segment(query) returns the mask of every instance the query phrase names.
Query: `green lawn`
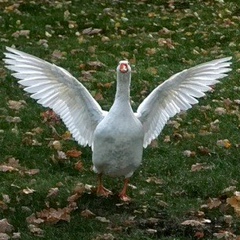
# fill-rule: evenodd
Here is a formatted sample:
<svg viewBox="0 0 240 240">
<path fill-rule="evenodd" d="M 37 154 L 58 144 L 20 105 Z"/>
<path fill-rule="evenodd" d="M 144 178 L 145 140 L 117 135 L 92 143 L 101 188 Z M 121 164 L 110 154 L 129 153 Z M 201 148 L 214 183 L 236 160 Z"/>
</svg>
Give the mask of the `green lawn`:
<svg viewBox="0 0 240 240">
<path fill-rule="evenodd" d="M 107 199 L 98 197 L 90 190 L 90 186 L 96 186 L 96 176 L 91 169 L 91 149 L 82 147 L 68 137 L 66 128 L 56 116 L 51 116 L 24 92 L 0 60 L 0 221 L 0 236 L 4 239 L 61 239 L 106 239 L 157 239 L 170 240 L 207 239 L 240 239 L 240 198 L 235 191 L 240 191 L 240 151 L 239 128 L 240 86 L 239 82 L 240 64 L 240 32 L 239 28 L 240 10 L 238 0 L 154 1 L 149 0 L 129 1 L 88 1 L 84 0 L 66 1 L 0 1 L 0 56 L 2 60 L 6 46 L 14 46 L 18 49 L 44 59 L 68 70 L 86 86 L 104 109 L 108 110 L 114 99 L 116 74 L 115 70 L 119 60 L 126 59 L 130 61 L 133 71 L 131 91 L 133 108 L 136 109 L 142 100 L 159 84 L 177 72 L 203 62 L 222 57 L 233 56 L 232 72 L 192 109 L 173 118 L 166 126 L 157 140 L 144 151 L 143 162 L 132 178 L 129 194 L 134 200 L 129 204 L 122 204 L 116 196 L 123 183 L 122 179 L 105 178 L 106 186 L 114 192 L 113 196 Z M 61 142 L 61 151 L 67 154 L 67 159 L 62 159 L 58 155 L 54 141 Z M 81 183 L 86 188 L 84 194 L 80 187 Z"/>
</svg>

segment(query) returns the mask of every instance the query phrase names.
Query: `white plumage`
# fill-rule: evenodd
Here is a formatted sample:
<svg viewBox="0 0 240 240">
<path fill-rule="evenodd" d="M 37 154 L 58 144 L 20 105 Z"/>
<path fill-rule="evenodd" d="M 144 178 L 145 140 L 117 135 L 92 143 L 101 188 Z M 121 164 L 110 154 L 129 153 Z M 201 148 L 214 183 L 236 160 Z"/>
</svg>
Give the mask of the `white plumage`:
<svg viewBox="0 0 240 240">
<path fill-rule="evenodd" d="M 112 176 L 125 176 L 125 182 L 124 187 L 120 195 L 121 199 L 128 201 L 126 191 L 129 178 L 141 163 L 143 147 L 147 147 L 153 139 L 157 138 L 169 118 L 183 110 L 191 108 L 193 104 L 199 103 L 197 99 L 204 96 L 206 91 L 210 90 L 211 86 L 219 82 L 218 79 L 225 77 L 230 70 L 231 57 L 223 58 L 204 63 L 183 71 L 174 75 L 154 89 L 146 99 L 139 106 L 135 114 L 130 105 L 130 93 L 131 67 L 127 61 L 120 61 L 117 70 L 117 89 L 114 102 L 109 112 L 103 111 L 100 106 L 83 85 L 66 70 L 53 64 L 51 64 L 41 59 L 17 50 L 7 47 L 4 60 L 7 68 L 15 72 L 11 75 L 21 80 L 17 81 L 25 87 L 24 90 L 30 93 L 32 98 L 45 107 L 51 108 L 60 116 L 67 127 L 79 144 L 85 146 L 87 145 L 92 146 L 94 171 L 99 174 L 99 184 L 97 192 L 102 195 L 108 195 L 109 191 L 103 187 L 101 176 L 105 174 Z"/>
</svg>

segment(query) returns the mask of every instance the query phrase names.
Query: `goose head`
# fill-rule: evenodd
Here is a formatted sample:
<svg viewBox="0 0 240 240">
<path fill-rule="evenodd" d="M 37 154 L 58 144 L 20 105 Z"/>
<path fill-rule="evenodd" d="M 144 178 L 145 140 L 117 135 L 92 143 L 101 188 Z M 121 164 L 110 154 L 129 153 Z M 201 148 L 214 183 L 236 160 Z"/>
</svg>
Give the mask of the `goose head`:
<svg viewBox="0 0 240 240">
<path fill-rule="evenodd" d="M 123 74 L 128 73 L 132 72 L 131 71 L 131 68 L 128 61 L 127 60 L 124 60 L 120 61 L 117 68 L 117 72 L 119 72 Z"/>
</svg>

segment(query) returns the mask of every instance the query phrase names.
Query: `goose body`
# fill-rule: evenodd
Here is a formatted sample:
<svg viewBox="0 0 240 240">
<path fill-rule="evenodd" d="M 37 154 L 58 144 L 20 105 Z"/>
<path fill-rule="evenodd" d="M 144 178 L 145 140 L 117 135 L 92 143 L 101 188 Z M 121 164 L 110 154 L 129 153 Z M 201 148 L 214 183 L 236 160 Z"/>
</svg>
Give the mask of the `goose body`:
<svg viewBox="0 0 240 240">
<path fill-rule="evenodd" d="M 98 125 L 94 133 L 93 148 L 93 157 L 94 171 L 108 175 L 117 177 L 124 176 L 125 178 L 129 178 L 140 164 L 142 159 L 143 145 L 144 132 L 142 124 L 134 114 L 130 104 L 129 86 L 130 84 L 130 68 L 125 60 L 119 63 L 119 68 L 125 65 L 129 68 L 127 73 L 121 74 L 121 70 L 117 70 L 118 74 L 117 91 L 115 100 L 107 115 Z"/>
<path fill-rule="evenodd" d="M 30 93 L 32 98 L 45 107 L 50 107 L 60 116 L 72 135 L 79 144 L 83 146 L 88 145 L 92 147 L 93 155 L 93 168 L 99 177 L 99 181 L 97 194 L 106 196 L 111 192 L 103 187 L 102 178 L 103 174 L 115 177 L 125 176 L 125 181 L 123 189 L 119 195 L 122 200 L 127 201 L 131 199 L 126 195 L 127 186 L 129 179 L 141 163 L 142 159 L 143 147 L 147 147 L 153 139 L 157 138 L 167 121 L 182 110 L 186 110 L 192 107 L 192 105 L 198 103 L 197 98 L 204 96 L 207 91 L 230 71 L 231 57 L 223 58 L 204 63 L 180 72 L 174 75 L 154 89 L 144 100 L 139 106 L 136 113 L 133 112 L 130 103 L 130 92 L 131 68 L 128 61 L 120 61 L 117 70 L 117 88 L 114 102 L 108 113 L 104 111 L 83 85 L 66 70 L 29 54 L 7 47 L 4 60 L 7 68 L 15 72 L 12 75 L 18 79 L 20 84 L 23 85 L 26 92 Z"/>
</svg>

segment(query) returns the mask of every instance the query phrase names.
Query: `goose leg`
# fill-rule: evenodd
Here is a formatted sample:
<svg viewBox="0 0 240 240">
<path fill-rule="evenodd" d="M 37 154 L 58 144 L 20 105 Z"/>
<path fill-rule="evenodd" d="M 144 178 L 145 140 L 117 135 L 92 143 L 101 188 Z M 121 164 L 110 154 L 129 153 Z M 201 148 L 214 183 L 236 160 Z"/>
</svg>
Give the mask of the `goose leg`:
<svg viewBox="0 0 240 240">
<path fill-rule="evenodd" d="M 98 180 L 97 195 L 100 196 L 107 197 L 112 194 L 112 192 L 104 187 L 103 184 L 102 178 L 102 174 L 98 174 Z"/>
<path fill-rule="evenodd" d="M 128 196 L 127 196 L 126 192 L 128 187 L 129 179 L 130 178 L 126 178 L 124 181 L 124 186 L 122 190 L 119 194 L 120 199 L 125 202 L 130 202 L 131 200 L 132 199 Z"/>
</svg>

